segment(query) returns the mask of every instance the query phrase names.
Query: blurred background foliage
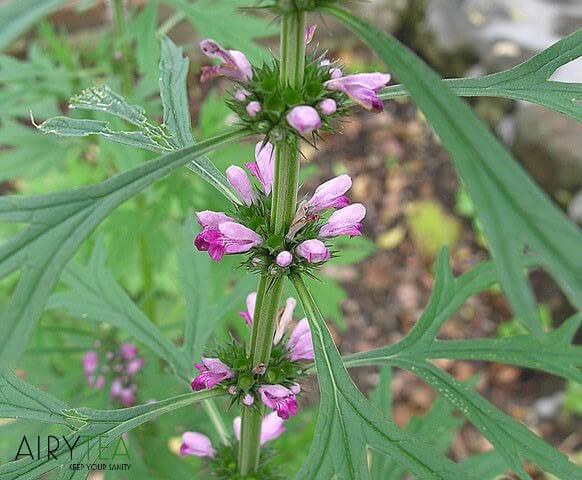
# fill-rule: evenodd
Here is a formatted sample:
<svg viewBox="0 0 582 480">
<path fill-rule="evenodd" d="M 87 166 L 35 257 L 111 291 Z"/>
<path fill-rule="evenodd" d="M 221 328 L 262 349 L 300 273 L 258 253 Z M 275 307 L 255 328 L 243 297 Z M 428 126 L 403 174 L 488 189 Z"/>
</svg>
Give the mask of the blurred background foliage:
<svg viewBox="0 0 582 480">
<path fill-rule="evenodd" d="M 59 114 L 77 115 L 67 107 L 68 99 L 91 85 L 107 84 L 159 121 L 162 114 L 158 90 L 159 34 L 166 33 L 192 58 L 188 80 L 195 137 L 202 140 L 219 132 L 233 120 L 221 99 L 226 83 L 199 84 L 200 58 L 198 40 L 208 37 L 246 53 L 255 63 L 268 58 L 277 47 L 277 25 L 271 18 L 238 10 L 249 3 L 238 0 L 135 0 L 124 2 L 121 22 L 112 2 L 97 0 L 63 1 L 22 0 L 5 2 L 0 13 L 0 194 L 38 194 L 91 184 L 152 159 L 157 155 L 91 137 L 66 140 L 40 134 L 33 125 Z M 311 281 L 342 351 L 350 353 L 394 342 L 412 326 L 432 289 L 431 265 L 441 245 L 449 245 L 455 271 L 463 271 L 484 258 L 486 243 L 469 197 L 459 184 L 447 158 L 419 114 L 408 102 L 393 102 L 381 117 L 359 112 L 344 128 L 343 135 L 321 144 L 321 152 L 306 148 L 301 180 L 307 192 L 328 176 L 348 172 L 354 177 L 353 199 L 366 203 L 369 213 L 364 237 L 344 242 L 343 255 L 324 268 L 323 279 Z M 229 257 L 214 265 L 190 246 L 196 230 L 193 213 L 198 210 L 224 210 L 225 202 L 211 187 L 184 170 L 160 182 L 114 212 L 77 256 L 64 277 L 81 275 L 88 283 L 105 272 L 174 343 L 180 344 L 190 287 L 204 283 L 208 304 L 221 306 L 219 316 L 202 319 L 209 340 L 246 333 L 236 312 L 243 309 L 244 295 L 255 286 Z M 355 5 L 360 12 L 408 44 L 447 77 L 481 74 L 504 69 L 544 48 L 580 24 L 582 9 L 573 2 L 522 0 L 517 2 L 464 0 L 377 0 Z M 61 282 L 19 366 L 18 374 L 71 404 L 105 408 L 111 403 L 107 392 L 87 389 L 80 358 L 97 343 L 135 341 L 127 330 L 112 323 L 106 312 L 118 314 L 103 291 L 101 304 L 91 305 L 103 318 L 79 315 L 75 285 Z M 478 113 L 514 151 L 542 186 L 577 221 L 582 221 L 582 147 L 574 123 L 551 112 L 506 101 L 479 99 L 473 101 Z M 459 379 L 477 382 L 481 392 L 579 459 L 582 395 L 581 387 L 512 367 L 451 362 L 444 366 Z M 484 480 L 493 479 L 505 468 L 483 439 L 424 387 L 403 372 L 394 372 L 389 410 L 397 423 L 430 438 L 442 451 L 473 464 Z M 185 429 L 202 431 L 218 441 L 201 409 L 176 412 L 130 433 L 131 472 L 106 474 L 106 478 L 190 478 L 201 463 L 195 458 L 177 459 L 176 440 Z M 493 289 L 466 305 L 445 333 L 451 338 L 516 335 L 523 327 L 512 317 L 498 289 Z M 317 399 L 316 381 L 310 382 L 300 415 L 288 422 L 288 433 L 277 441 L 281 453 L 275 461 L 294 473 L 305 457 L 313 431 L 315 411 L 307 406 Z M 319 49 L 328 49 L 345 63 L 348 72 L 376 71 L 383 68 L 336 24 L 313 17 L 313 23 L 320 23 Z M 182 392 L 183 388 L 155 356 L 140 344 L 147 365 L 138 377 L 140 403 Z M 557 325 L 573 312 L 548 277 L 533 278 L 545 326 Z M 21 435 L 57 431 L 37 424 L 19 421 L 0 424 L 0 462 L 13 458 Z M 252 160 L 253 144 L 226 147 L 210 157 L 220 170 Z M 357 383 L 367 391 L 385 388 L 374 368 L 355 372 Z M 0 287 L 0 304 L 5 304 L 17 279 L 14 275 Z M 89 261 L 97 244 L 104 245 L 107 257 L 97 266 Z M 581 65 L 559 72 L 563 79 L 580 80 Z M 194 284 L 185 283 L 182 268 L 195 268 Z M 0 239 L 20 227 L 1 226 Z M 533 124 L 548 126 L 529 135 Z M 101 113 L 93 112 L 91 118 L 104 119 Z"/>
</svg>

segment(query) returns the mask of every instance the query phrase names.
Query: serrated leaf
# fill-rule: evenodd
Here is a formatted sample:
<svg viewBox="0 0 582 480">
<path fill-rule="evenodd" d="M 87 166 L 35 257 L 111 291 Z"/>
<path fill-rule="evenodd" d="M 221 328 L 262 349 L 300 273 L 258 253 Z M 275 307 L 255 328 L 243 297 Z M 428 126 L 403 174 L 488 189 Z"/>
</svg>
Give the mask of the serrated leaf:
<svg viewBox="0 0 582 480">
<path fill-rule="evenodd" d="M 335 7 L 323 8 L 360 36 L 380 57 L 404 85 L 450 153 L 454 164 L 476 207 L 478 217 L 482 223 L 502 287 L 516 314 L 528 329 L 536 335 L 542 335 L 542 330 L 536 317 L 536 308 L 530 285 L 518 260 L 525 246 L 529 246 L 539 257 L 541 263 L 558 282 L 574 305 L 582 307 L 582 245 L 582 234 L 544 194 L 467 106 L 451 92 L 432 69 L 392 37 L 345 11 Z M 548 60 L 545 68 L 551 67 L 552 61 Z"/>
<path fill-rule="evenodd" d="M 103 448 L 109 447 L 124 434 L 142 424 L 165 414 L 196 403 L 223 395 L 222 392 L 209 390 L 176 396 L 150 404 L 115 410 L 97 410 L 86 408 L 73 409 L 23 381 L 8 371 L 3 371 L 0 380 L 0 386 L 8 379 L 14 387 L 6 391 L 5 399 L 0 400 L 0 414 L 6 413 L 10 415 L 47 422 L 74 425 L 74 432 L 65 435 L 69 445 L 77 444 L 71 451 L 65 442 L 60 442 L 58 447 L 50 457 L 46 449 L 41 450 L 39 458 L 24 458 L 0 466 L 0 475 L 3 480 L 33 480 L 62 466 L 60 479 L 84 478 L 88 472 L 81 473 L 68 467 L 72 464 L 83 463 L 89 464 L 95 461 Z M 30 401 L 43 406 L 51 402 L 58 402 L 60 421 L 51 410 L 44 413 L 44 417 L 39 413 L 33 417 L 28 407 L 4 410 L 4 401 L 14 404 L 21 399 L 21 391 L 32 397 Z"/>
<path fill-rule="evenodd" d="M 112 130 L 108 122 L 88 119 L 77 119 L 59 116 L 48 119 L 37 127 L 43 133 L 66 137 L 85 137 L 91 135 L 99 135 L 111 141 L 138 148 L 161 153 L 173 150 L 159 143 L 155 137 L 151 137 L 141 131 L 120 131 Z"/>
<path fill-rule="evenodd" d="M 315 352 L 315 358 L 321 395 L 318 420 L 309 456 L 296 478 L 301 479 L 326 478 L 356 479 L 361 480 L 370 478 L 367 460 L 367 449 L 390 456 L 420 479 L 465 479 L 472 478 L 457 465 L 438 453 L 424 441 L 412 434 L 401 430 L 390 421 L 384 418 L 374 405 L 365 398 L 353 383 L 343 365 L 339 354 L 320 312 L 300 277 L 292 276 L 293 283 L 309 320 Z"/>
<path fill-rule="evenodd" d="M 0 10 L 0 51 L 5 49 L 17 38 L 40 19 L 56 10 L 67 1 L 65 0 L 13 0 Z"/>
<path fill-rule="evenodd" d="M 120 328 L 127 333 L 136 341 L 142 343 L 152 350 L 155 354 L 169 363 L 178 377 L 187 383 L 191 380 L 193 373 L 191 358 L 181 353 L 179 348 L 166 339 L 157 328 L 138 307 L 118 283 L 106 265 L 106 254 L 103 242 L 98 240 L 95 246 L 88 264 L 84 266 L 73 263 L 69 265 L 62 275 L 62 280 L 69 289 L 65 292 L 61 292 L 51 295 L 46 308 L 64 311 L 75 317 L 84 319 L 94 322 L 105 322 Z"/>
<path fill-rule="evenodd" d="M 477 78 L 448 79 L 444 81 L 451 91 L 458 96 L 469 97 L 477 97 L 482 96 L 507 98 L 535 103 L 572 117 L 582 123 L 582 84 L 578 83 L 561 82 L 549 80 L 553 73 L 560 67 L 582 56 L 582 30 L 578 30 L 526 61 L 509 70 Z M 385 100 L 408 95 L 405 88 L 399 84 L 385 89 L 378 95 Z"/>
<path fill-rule="evenodd" d="M 527 460 L 536 463 L 546 471 L 568 478 L 576 478 L 582 474 L 581 470 L 525 427 L 496 408 L 470 388 L 428 362 L 426 358 L 442 358 L 441 354 L 432 357 L 432 348 L 438 349 L 438 345 L 450 345 L 450 342 L 434 340 L 441 326 L 464 302 L 469 296 L 491 286 L 496 276 L 491 264 L 482 264 L 455 280 L 448 265 L 448 257 L 444 249 L 438 260 L 434 290 L 425 311 L 409 335 L 397 344 L 368 352 L 359 353 L 346 358 L 345 366 L 377 364 L 403 368 L 420 377 L 437 390 L 469 420 L 498 450 L 508 464 L 523 479 L 530 479 L 521 462 Z M 580 350 L 569 345 L 581 319 L 575 318 L 560 328 L 541 337 L 528 336 L 529 342 L 524 341 L 525 336 L 510 337 L 505 351 L 484 353 L 477 351 L 476 356 L 491 360 L 498 354 L 500 360 L 511 360 L 517 364 L 523 363 L 531 367 L 537 357 L 536 366 L 579 378 Z M 556 350 L 565 351 L 566 359 L 560 356 L 560 361 L 569 363 L 562 366 L 552 365 L 558 354 Z M 548 350 L 552 354 L 545 360 L 540 359 Z M 462 346 L 459 352 L 467 352 Z M 462 345 L 464 341 L 459 341 L 457 345 Z"/>
<path fill-rule="evenodd" d="M 162 53 L 159 67 L 160 71 L 160 93 L 162 101 L 164 114 L 163 113 L 164 123 L 171 134 L 170 141 L 174 148 L 183 148 L 194 144 L 195 142 L 192 132 L 186 82 L 189 65 L 188 59 L 183 56 L 182 49 L 177 47 L 168 37 L 162 37 Z M 205 179 L 232 202 L 236 204 L 241 202 L 231 189 L 224 175 L 206 157 L 201 159 L 198 164 L 189 163 L 187 167 Z"/>
<path fill-rule="evenodd" d="M 0 360 L 3 365 L 15 360 L 23 350 L 51 292 L 59 278 L 63 268 L 84 241 L 105 218 L 120 205 L 155 182 L 187 163 L 192 161 L 223 144 L 242 138 L 247 134 L 240 130 L 224 134 L 188 148 L 168 154 L 95 185 L 67 191 L 33 197 L 0 196 L 0 222 L 27 223 L 28 227 L 0 245 L 0 279 L 21 268 L 20 279 L 12 298 L 0 317 Z"/>
<path fill-rule="evenodd" d="M 582 348 L 571 343 L 582 321 L 582 314 L 572 317 L 559 328 L 538 338 L 527 335 L 521 335 L 500 339 L 436 340 L 438 332 L 442 326 L 466 301 L 471 296 L 486 290 L 496 283 L 496 275 L 493 265 L 484 262 L 458 278 L 454 277 L 450 269 L 446 251 L 442 250 L 437 263 L 435 279 L 435 286 L 427 307 L 416 324 L 407 337 L 397 344 L 352 355 L 346 358 L 347 365 L 353 366 L 361 364 L 385 364 L 388 359 L 394 356 L 413 357 L 417 359 L 433 359 L 440 358 L 491 361 L 541 370 L 575 381 L 582 382 Z"/>
</svg>

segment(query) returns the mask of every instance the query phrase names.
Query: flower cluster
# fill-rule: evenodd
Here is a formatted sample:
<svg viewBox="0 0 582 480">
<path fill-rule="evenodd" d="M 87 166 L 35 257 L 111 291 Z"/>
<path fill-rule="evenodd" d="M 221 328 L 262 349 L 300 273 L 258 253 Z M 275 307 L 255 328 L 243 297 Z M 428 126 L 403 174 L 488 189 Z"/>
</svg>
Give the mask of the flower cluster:
<svg viewBox="0 0 582 480">
<path fill-rule="evenodd" d="M 297 135 L 303 138 L 320 130 L 333 131 L 336 126 L 335 120 L 346 114 L 350 99 L 368 110 L 378 112 L 383 111 L 383 104 L 377 93 L 389 83 L 391 75 L 380 73 L 369 73 L 350 75 L 344 75 L 338 63 L 316 54 L 309 55 L 304 74 L 303 84 L 299 87 L 283 85 L 279 81 L 279 64 L 276 60 L 259 68 L 253 67 L 242 52 L 235 50 L 226 50 L 212 40 L 208 39 L 201 42 L 201 49 L 204 54 L 219 61 L 218 65 L 203 67 L 201 81 L 220 75 L 229 78 L 237 85 L 227 103 L 245 126 L 278 142 Z M 307 27 L 305 35 L 306 44 L 311 42 L 316 26 Z"/>
<path fill-rule="evenodd" d="M 296 305 L 296 299 L 288 298 L 285 306 L 280 312 L 273 340 L 273 349 L 269 366 L 253 365 L 244 345 L 235 343 L 215 352 L 215 357 L 206 356 L 194 367 L 200 372 L 192 382 L 192 389 L 197 391 L 221 386 L 233 396 L 233 401 L 237 400 L 246 407 L 254 407 L 259 400 L 284 420 L 297 413 L 298 406 L 296 397 L 302 390 L 297 380 L 302 376 L 305 363 L 313 361 L 314 355 L 310 329 L 307 319 L 301 319 L 287 336 L 287 329 L 293 321 L 293 315 Z M 252 326 L 257 293 L 253 292 L 247 296 L 247 310 L 239 313 L 248 326 Z"/>
<path fill-rule="evenodd" d="M 138 351 L 136 346 L 130 343 L 126 343 L 121 345 L 116 352 L 110 350 L 106 351 L 104 355 L 100 355 L 97 351 L 92 350 L 85 353 L 82 360 L 83 368 L 88 384 L 90 388 L 103 389 L 109 379 L 111 379 L 110 390 L 110 395 L 111 399 L 120 402 L 123 406 L 128 407 L 133 405 L 135 401 L 137 387 L 135 381 L 135 376 L 141 369 L 144 363 L 144 359 L 138 356 Z"/>
<path fill-rule="evenodd" d="M 217 261 L 227 254 L 248 253 L 247 267 L 252 270 L 273 275 L 285 274 L 295 268 L 301 271 L 329 260 L 332 256 L 327 240 L 344 235 L 352 237 L 361 235 L 361 223 L 366 213 L 365 207 L 360 203 L 351 204 L 346 194 L 353 184 L 349 175 L 340 175 L 320 185 L 311 198 L 299 202 L 294 219 L 285 237 L 281 238 L 269 231 L 270 199 L 274 176 L 274 147 L 269 143 L 259 142 L 255 150 L 255 162 L 245 164 L 248 170 L 258 181 L 260 188 L 254 187 L 246 172 L 238 166 L 230 166 L 226 172 L 228 180 L 243 203 L 227 214 L 222 212 L 204 211 L 197 213 L 198 222 L 202 229 L 193 242 L 199 251 L 206 251 L 213 260 Z"/>
</svg>

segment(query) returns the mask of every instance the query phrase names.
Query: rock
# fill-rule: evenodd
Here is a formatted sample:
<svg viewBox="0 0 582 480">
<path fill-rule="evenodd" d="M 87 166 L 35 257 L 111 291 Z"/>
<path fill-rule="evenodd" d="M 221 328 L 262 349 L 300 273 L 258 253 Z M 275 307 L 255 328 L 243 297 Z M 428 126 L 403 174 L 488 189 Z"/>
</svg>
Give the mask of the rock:
<svg viewBox="0 0 582 480">
<path fill-rule="evenodd" d="M 513 149 L 520 160 L 537 182 L 548 192 L 554 192 L 559 189 L 563 189 L 575 191 L 582 187 L 582 127 L 575 121 L 561 114 L 551 111 L 539 106 L 528 104 L 521 106 L 516 116 L 516 135 Z"/>
</svg>

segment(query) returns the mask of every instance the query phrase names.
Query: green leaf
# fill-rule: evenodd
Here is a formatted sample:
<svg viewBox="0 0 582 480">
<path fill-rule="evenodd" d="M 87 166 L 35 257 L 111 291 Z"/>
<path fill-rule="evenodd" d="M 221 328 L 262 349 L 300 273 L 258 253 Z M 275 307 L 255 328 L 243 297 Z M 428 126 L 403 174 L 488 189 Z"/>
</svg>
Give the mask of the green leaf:
<svg viewBox="0 0 582 480">
<path fill-rule="evenodd" d="M 2 364 L 14 361 L 23 351 L 48 298 L 66 264 L 84 241 L 105 218 L 120 205 L 158 180 L 171 173 L 188 162 L 195 161 L 201 156 L 223 144 L 238 140 L 246 135 L 245 131 L 237 130 L 210 139 L 197 145 L 168 154 L 95 185 L 67 191 L 33 197 L 0 196 L 0 222 L 29 223 L 28 227 L 0 245 L 0 279 L 19 269 L 22 270 L 18 285 L 8 305 L 0 316 L 0 360 Z"/>
<path fill-rule="evenodd" d="M 62 279 L 69 289 L 65 292 L 52 294 L 46 307 L 64 311 L 75 317 L 96 322 L 105 322 L 120 328 L 134 339 L 150 348 L 155 354 L 169 363 L 178 377 L 188 384 L 191 379 L 193 372 L 192 363 L 189 357 L 183 354 L 180 349 L 164 337 L 158 329 L 139 308 L 117 282 L 111 272 L 106 265 L 106 253 L 102 239 L 98 239 L 87 266 L 72 263 L 65 269 Z"/>
<path fill-rule="evenodd" d="M 81 474 L 68 466 L 77 463 L 93 463 L 104 448 L 115 446 L 122 435 L 144 423 L 176 410 L 196 403 L 223 395 L 222 392 L 209 390 L 176 396 L 151 404 L 116 410 L 97 410 L 86 408 L 72 409 L 19 379 L 10 372 L 3 372 L 0 378 L 0 385 L 4 385 L 6 381 L 10 382 L 11 389 L 3 391 L 4 395 L 0 401 L 0 413 L 4 412 L 4 402 L 18 405 L 23 391 L 30 397 L 29 403 L 33 402 L 44 407 L 49 402 L 58 402 L 59 413 L 46 410 L 43 415 L 37 414 L 33 417 L 28 404 L 21 408 L 17 406 L 6 410 L 9 415 L 47 422 L 67 424 L 74 427 L 74 431 L 66 435 L 69 445 L 77 444 L 71 451 L 65 442 L 60 442 L 53 455 L 49 456 L 46 449 L 41 450 L 40 459 L 23 458 L 0 466 L 0 475 L 3 480 L 22 480 L 35 479 L 62 466 L 60 479 L 85 478 L 87 472 Z"/>
<path fill-rule="evenodd" d="M 76 119 L 60 116 L 49 118 L 37 127 L 44 134 L 52 134 L 65 137 L 83 137 L 91 135 L 99 135 L 111 141 L 155 152 L 163 153 L 173 150 L 162 145 L 154 138 L 141 131 L 120 131 L 112 130 L 108 122 L 88 119 Z"/>
<path fill-rule="evenodd" d="M 471 296 L 486 290 L 495 284 L 496 275 L 493 265 L 486 263 L 481 264 L 458 278 L 454 278 L 449 266 L 448 257 L 444 249 L 439 256 L 436 270 L 435 287 L 427 307 L 407 337 L 397 344 L 352 355 L 346 358 L 346 365 L 351 366 L 375 364 L 384 366 L 393 356 L 421 359 L 445 358 L 450 359 L 481 360 L 503 363 L 541 370 L 582 383 L 582 347 L 573 345 L 572 340 L 582 321 L 582 314 L 572 317 L 559 328 L 536 338 L 529 335 L 521 335 L 499 339 L 448 340 L 444 341 L 435 339 L 442 326 L 466 301 Z"/>
<path fill-rule="evenodd" d="M 1 7 L 0 14 L 0 51 L 5 49 L 17 38 L 40 19 L 56 10 L 65 3 L 65 0 L 13 0 L 7 5 Z"/>
<path fill-rule="evenodd" d="M 345 24 L 362 38 L 380 57 L 404 85 L 448 150 L 468 192 L 474 202 L 485 232 L 492 257 L 495 262 L 500 282 L 516 314 L 531 332 L 541 336 L 542 330 L 536 317 L 536 310 L 532 292 L 519 260 L 523 248 L 527 245 L 537 254 L 542 264 L 561 286 L 574 305 L 582 308 L 582 251 L 579 247 L 582 242 L 582 234 L 545 195 L 466 105 L 452 93 L 430 67 L 390 36 L 347 12 L 335 7 L 323 8 Z"/>
<path fill-rule="evenodd" d="M 499 476 L 507 472 L 508 466 L 501 454 L 494 450 L 481 454 L 474 455 L 464 460 L 461 464 L 467 471 L 471 471 L 478 478 L 484 480 L 500 480 Z"/>
<path fill-rule="evenodd" d="M 44 422 L 52 424 L 56 424 L 69 425 L 68 420 L 62 413 L 69 408 L 65 403 L 52 396 L 33 387 L 16 376 L 14 373 L 7 369 L 2 369 L 0 377 L 0 418 L 9 418 L 26 419 Z"/>
<path fill-rule="evenodd" d="M 569 461 L 566 456 L 560 453 L 524 426 L 498 409 L 472 389 L 456 380 L 450 375 L 426 361 L 409 357 L 391 358 L 390 365 L 408 370 L 415 375 L 421 378 L 431 386 L 441 393 L 444 398 L 452 404 L 490 441 L 516 474 L 523 479 L 530 479 L 522 464 L 523 460 L 528 460 L 560 478 L 580 478 L 582 474 L 582 469 Z"/>
<path fill-rule="evenodd" d="M 451 352 L 450 345 L 457 345 L 458 355 L 452 358 L 467 358 L 508 361 L 515 364 L 545 369 L 569 377 L 580 378 L 579 367 L 582 361 L 579 348 L 569 345 L 581 318 L 573 318 L 562 327 L 541 337 L 519 336 L 499 340 L 498 351 L 494 351 L 491 341 L 477 340 L 453 342 L 434 340 L 441 326 L 465 301 L 469 296 L 490 287 L 494 283 L 495 273 L 490 264 L 481 264 L 456 280 L 451 273 L 446 252 L 442 251 L 438 261 L 434 289 L 425 312 L 407 337 L 397 344 L 368 352 L 359 353 L 346 358 L 345 366 L 377 364 L 403 368 L 420 377 L 437 390 L 471 422 L 498 450 L 508 464 L 521 478 L 530 479 L 522 465 L 522 460 L 530 460 L 549 472 L 568 478 L 577 478 L 582 472 L 563 456 L 526 428 L 496 408 L 470 388 L 426 361 L 427 358 L 443 358 L 443 353 L 437 353 L 440 345 L 445 346 L 445 352 Z M 464 342 L 477 348 L 474 357 L 464 346 Z M 565 362 L 560 367 L 553 362 Z"/>
<path fill-rule="evenodd" d="M 300 277 L 292 276 L 291 278 L 309 320 L 315 352 L 316 367 L 321 391 L 320 412 L 308 459 L 297 476 L 298 479 L 329 478 L 345 478 L 362 480 L 370 478 L 367 462 L 367 448 L 391 457 L 419 479 L 463 479 L 471 477 L 458 466 L 437 452 L 419 437 L 401 430 L 383 416 L 374 405 L 365 398 L 353 383 L 344 367 L 340 356 L 322 317 L 311 295 Z"/>
<path fill-rule="evenodd" d="M 182 53 L 182 49 L 177 47 L 170 39 L 164 36 L 162 40 L 162 53 L 160 63 L 160 91 L 164 112 L 164 122 L 171 134 L 170 141 L 175 148 L 182 148 L 193 145 L 195 141 L 192 133 L 186 81 L 189 67 L 189 61 Z M 207 157 L 202 157 L 197 164 L 191 163 L 186 166 L 202 177 L 228 198 L 232 202 L 236 204 L 241 202 L 233 192 L 224 176 Z"/>
<path fill-rule="evenodd" d="M 486 96 L 507 98 L 535 103 L 567 115 L 582 122 L 582 84 L 552 81 L 548 80 L 558 68 L 582 56 L 582 30 L 578 30 L 521 64 L 509 70 L 477 78 L 448 79 L 444 81 L 451 91 L 458 96 L 469 97 Z M 385 100 L 408 95 L 404 86 L 396 85 L 384 89 L 379 96 Z"/>
</svg>

